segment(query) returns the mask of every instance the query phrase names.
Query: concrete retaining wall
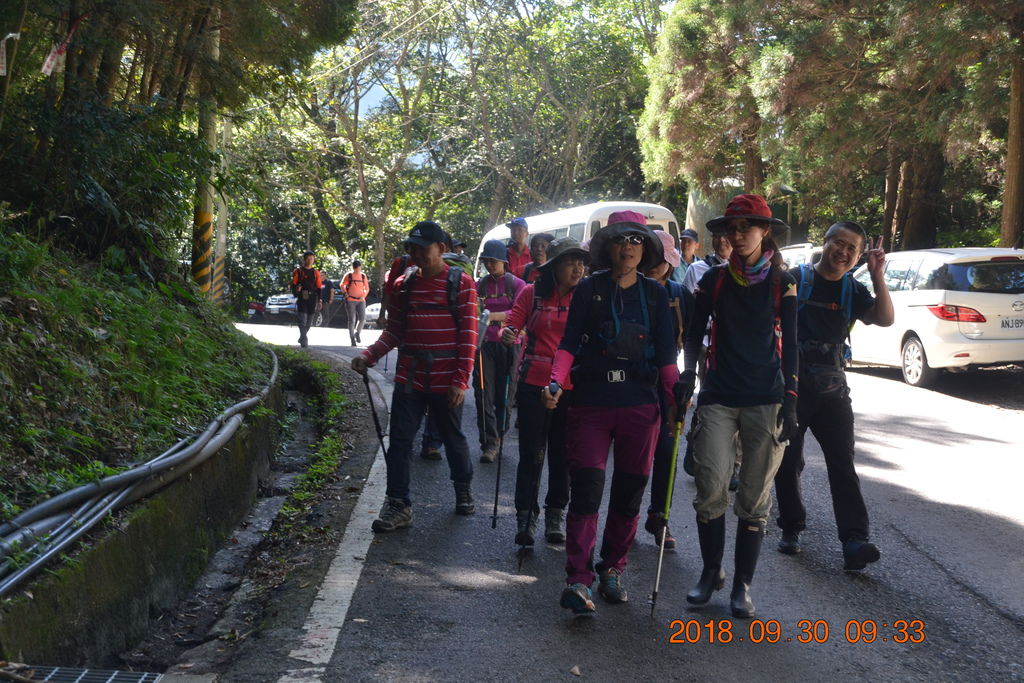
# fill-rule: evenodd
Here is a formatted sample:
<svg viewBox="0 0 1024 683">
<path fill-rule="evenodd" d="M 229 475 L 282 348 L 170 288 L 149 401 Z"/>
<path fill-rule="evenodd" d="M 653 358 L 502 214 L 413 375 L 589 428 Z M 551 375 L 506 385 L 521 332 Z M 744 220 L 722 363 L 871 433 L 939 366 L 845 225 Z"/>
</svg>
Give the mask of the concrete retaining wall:
<svg viewBox="0 0 1024 683">
<path fill-rule="evenodd" d="M 0 607 L 0 659 L 38 664 L 70 666 L 108 662 L 139 640 L 148 630 L 150 619 L 173 607 L 204 570 L 211 555 L 240 522 L 254 503 L 260 481 L 266 478 L 279 438 L 279 424 L 285 408 L 280 384 L 271 389 L 264 404 L 274 415 L 250 416 L 220 452 L 177 481 L 136 504 L 117 523 L 91 535 L 90 547 L 78 553 L 73 561 L 38 577 Z"/>
</svg>

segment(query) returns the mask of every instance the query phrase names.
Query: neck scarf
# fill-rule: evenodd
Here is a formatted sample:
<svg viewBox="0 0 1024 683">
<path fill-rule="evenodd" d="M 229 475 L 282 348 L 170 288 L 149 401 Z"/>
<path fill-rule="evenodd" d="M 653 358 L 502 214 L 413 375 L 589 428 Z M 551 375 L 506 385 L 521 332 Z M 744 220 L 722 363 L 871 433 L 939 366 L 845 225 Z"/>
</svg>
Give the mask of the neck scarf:
<svg viewBox="0 0 1024 683">
<path fill-rule="evenodd" d="M 767 250 L 762 252 L 760 259 L 752 266 L 747 266 L 743 257 L 739 255 L 737 251 L 733 251 L 728 261 L 728 269 L 735 282 L 741 286 L 749 286 L 763 282 L 766 278 L 769 272 L 771 264 L 771 259 L 774 254 L 774 250 Z"/>
</svg>

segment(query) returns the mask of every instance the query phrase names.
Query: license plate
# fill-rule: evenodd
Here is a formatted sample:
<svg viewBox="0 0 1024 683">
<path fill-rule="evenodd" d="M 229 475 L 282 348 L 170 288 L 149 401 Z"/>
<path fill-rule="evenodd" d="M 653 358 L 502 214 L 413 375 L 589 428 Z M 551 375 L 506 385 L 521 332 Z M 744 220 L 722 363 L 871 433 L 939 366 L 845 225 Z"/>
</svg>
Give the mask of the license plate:
<svg viewBox="0 0 1024 683">
<path fill-rule="evenodd" d="M 278 314 L 279 311 L 275 308 L 269 308 L 265 310 L 267 311 L 265 312 L 272 314 Z"/>
<path fill-rule="evenodd" d="M 1016 317 L 1012 318 L 1001 318 L 1000 325 L 1001 329 L 1024 329 L 1024 317 Z"/>
</svg>

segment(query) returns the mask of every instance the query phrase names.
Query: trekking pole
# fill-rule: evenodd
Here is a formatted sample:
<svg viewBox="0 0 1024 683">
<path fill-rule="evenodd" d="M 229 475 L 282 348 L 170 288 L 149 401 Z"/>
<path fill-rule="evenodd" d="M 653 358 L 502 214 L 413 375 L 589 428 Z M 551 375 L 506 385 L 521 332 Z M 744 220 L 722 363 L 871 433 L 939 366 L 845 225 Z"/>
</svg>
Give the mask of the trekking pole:
<svg viewBox="0 0 1024 683">
<path fill-rule="evenodd" d="M 363 373 L 363 382 L 366 388 L 368 398 L 374 423 L 382 451 L 386 454 L 387 450 L 384 444 L 383 436 L 383 432 L 378 414 L 374 402 L 369 383 L 368 373 Z"/>
<path fill-rule="evenodd" d="M 685 407 L 679 411 L 680 415 L 676 421 L 673 438 L 673 447 L 668 480 L 668 486 L 663 514 L 663 526 L 661 530 L 659 556 L 656 574 L 656 579 L 651 598 L 651 617 L 653 618 L 659 589 L 669 517 L 673 498 L 677 459 L 685 416 Z"/>
</svg>

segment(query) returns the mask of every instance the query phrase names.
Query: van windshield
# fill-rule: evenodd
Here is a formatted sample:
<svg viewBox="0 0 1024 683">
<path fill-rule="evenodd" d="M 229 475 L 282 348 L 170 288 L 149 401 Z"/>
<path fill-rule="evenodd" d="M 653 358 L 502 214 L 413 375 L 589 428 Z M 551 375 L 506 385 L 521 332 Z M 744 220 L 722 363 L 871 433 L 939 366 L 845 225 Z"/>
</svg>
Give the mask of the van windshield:
<svg viewBox="0 0 1024 683">
<path fill-rule="evenodd" d="M 966 292 L 1008 293 L 1013 294 L 1024 293 L 1024 262 L 1015 261 L 1013 262 L 993 262 L 948 264 L 935 270 L 930 276 L 924 288 L 931 289 L 942 289 Z"/>
</svg>

